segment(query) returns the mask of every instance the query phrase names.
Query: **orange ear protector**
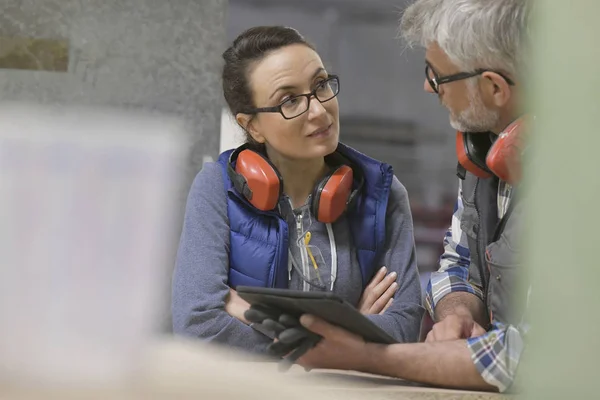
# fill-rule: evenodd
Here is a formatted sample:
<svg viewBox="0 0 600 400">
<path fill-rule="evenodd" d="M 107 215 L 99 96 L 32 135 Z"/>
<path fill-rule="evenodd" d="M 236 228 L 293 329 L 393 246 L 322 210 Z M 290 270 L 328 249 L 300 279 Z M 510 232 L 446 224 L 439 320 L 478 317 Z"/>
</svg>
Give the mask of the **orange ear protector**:
<svg viewBox="0 0 600 400">
<path fill-rule="evenodd" d="M 275 167 L 266 156 L 249 148 L 248 145 L 242 145 L 231 153 L 228 168 L 228 175 L 237 191 L 241 194 L 256 208 L 263 211 L 270 211 L 276 208 L 283 193 L 283 179 Z M 323 223 L 334 223 L 349 207 L 362 187 L 364 182 L 360 170 L 356 175 L 359 182 L 358 187 L 352 191 L 354 181 L 354 171 L 349 164 L 341 155 L 335 153 L 327 157 L 336 157 L 343 159 L 344 163 L 340 165 L 324 177 L 316 186 L 312 193 L 310 206 L 312 215 L 319 221 Z"/>
<path fill-rule="evenodd" d="M 488 133 L 471 133 L 457 132 L 456 139 L 456 151 L 459 163 L 468 171 L 481 178 L 488 178 L 494 175 L 500 179 L 512 185 L 519 183 L 522 176 L 522 158 L 525 148 L 522 118 L 509 125 L 493 143 Z"/>
</svg>

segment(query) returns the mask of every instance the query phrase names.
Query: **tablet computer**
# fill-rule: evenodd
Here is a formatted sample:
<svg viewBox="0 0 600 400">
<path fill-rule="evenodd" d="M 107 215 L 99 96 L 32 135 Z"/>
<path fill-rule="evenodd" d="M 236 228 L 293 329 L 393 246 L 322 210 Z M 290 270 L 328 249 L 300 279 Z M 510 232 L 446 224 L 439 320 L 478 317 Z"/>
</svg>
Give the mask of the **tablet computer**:
<svg viewBox="0 0 600 400">
<path fill-rule="evenodd" d="M 285 289 L 281 289 L 257 287 L 239 286 L 236 289 L 240 297 L 251 304 L 270 306 L 296 317 L 306 313 L 314 315 L 328 322 L 341 327 L 364 338 L 366 341 L 385 344 L 397 343 L 397 341 L 362 314 L 352 305 L 333 294 L 328 292 L 308 292 Z"/>
</svg>

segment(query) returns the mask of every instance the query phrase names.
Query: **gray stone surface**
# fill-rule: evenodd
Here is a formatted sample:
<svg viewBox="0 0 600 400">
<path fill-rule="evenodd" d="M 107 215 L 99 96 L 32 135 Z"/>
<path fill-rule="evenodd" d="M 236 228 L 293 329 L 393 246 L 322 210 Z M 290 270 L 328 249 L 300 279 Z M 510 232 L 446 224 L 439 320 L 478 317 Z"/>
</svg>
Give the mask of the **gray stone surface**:
<svg viewBox="0 0 600 400">
<path fill-rule="evenodd" d="M 200 168 L 204 156 L 217 156 L 219 141 L 219 128 L 222 99 L 220 84 L 221 53 L 225 46 L 226 14 L 226 0 L 180 0 L 168 2 L 160 0 L 0 0 L 0 35 L 70 40 L 70 54 L 69 71 L 65 73 L 37 71 L 0 70 L 0 92 L 3 100 L 30 100 L 45 103 L 104 105 L 155 111 L 184 117 L 189 123 L 194 137 L 188 178 Z"/>
<path fill-rule="evenodd" d="M 191 180 L 200 168 L 205 157 L 216 157 L 219 149 L 221 108 L 223 103 L 220 82 L 221 54 L 225 47 L 227 0 L 0 0 L 0 36 L 63 39 L 69 40 L 69 67 L 66 73 L 54 72 L 0 69 L 0 100 L 33 101 L 43 103 L 109 106 L 124 109 L 143 110 L 184 117 L 192 136 L 189 162 L 183 172 L 185 185 L 180 194 L 181 215 Z M 171 264 L 166 267 L 165 290 L 170 290 Z M 175 244 L 178 240 L 178 236 L 164 239 Z"/>
</svg>

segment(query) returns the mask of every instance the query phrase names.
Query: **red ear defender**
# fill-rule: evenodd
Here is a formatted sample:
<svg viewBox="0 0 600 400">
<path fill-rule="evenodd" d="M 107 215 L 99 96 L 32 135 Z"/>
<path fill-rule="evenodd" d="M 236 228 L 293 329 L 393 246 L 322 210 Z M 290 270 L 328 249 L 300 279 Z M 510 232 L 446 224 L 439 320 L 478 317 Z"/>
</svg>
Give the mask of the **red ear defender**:
<svg viewBox="0 0 600 400">
<path fill-rule="evenodd" d="M 227 173 L 236 191 L 245 197 L 251 205 L 262 211 L 270 211 L 276 208 L 283 193 L 283 179 L 275 167 L 265 155 L 251 149 L 246 145 L 242 145 L 231 153 L 227 169 Z M 331 161 L 343 163 L 323 178 L 316 186 L 312 193 L 310 206 L 312 214 L 319 221 L 323 223 L 334 223 L 356 199 L 364 184 L 364 176 L 359 168 L 355 172 L 351 166 L 345 164 L 349 161 L 339 154 L 335 153 L 328 156 Z M 355 177 L 357 186 L 353 191 Z"/>
<path fill-rule="evenodd" d="M 313 192 L 311 205 L 312 209 L 312 213 L 316 216 L 317 220 L 323 223 L 332 223 L 338 219 L 343 214 L 347 207 L 351 196 L 353 181 L 353 169 L 347 165 L 342 165 L 322 179 Z"/>
<path fill-rule="evenodd" d="M 249 202 L 259 210 L 268 211 L 273 210 L 277 205 L 282 192 L 282 181 L 277 171 L 267 158 L 257 152 L 247 149 L 241 151 L 237 157 L 235 171 L 241 179 L 245 180 L 244 189 L 241 190 L 236 187 L 247 198 Z"/>
<path fill-rule="evenodd" d="M 488 133 L 469 133 L 457 132 L 456 139 L 456 151 L 459 163 L 468 171 L 480 178 L 488 178 L 493 175 L 512 185 L 518 184 L 522 176 L 522 155 L 525 149 L 523 119 L 518 119 L 506 128 L 492 144 Z"/>
<path fill-rule="evenodd" d="M 507 127 L 500 135 L 488 153 L 486 159 L 486 163 L 491 171 L 500 179 L 512 185 L 519 183 L 522 177 L 522 155 L 525 149 L 525 141 L 523 135 L 523 121 L 517 120 Z"/>
<path fill-rule="evenodd" d="M 456 151 L 459 163 L 468 171 L 480 178 L 488 178 L 492 176 L 492 174 L 485 164 L 485 159 L 487 152 L 491 145 L 491 141 L 486 133 L 465 133 L 458 131 L 456 135 Z"/>
</svg>

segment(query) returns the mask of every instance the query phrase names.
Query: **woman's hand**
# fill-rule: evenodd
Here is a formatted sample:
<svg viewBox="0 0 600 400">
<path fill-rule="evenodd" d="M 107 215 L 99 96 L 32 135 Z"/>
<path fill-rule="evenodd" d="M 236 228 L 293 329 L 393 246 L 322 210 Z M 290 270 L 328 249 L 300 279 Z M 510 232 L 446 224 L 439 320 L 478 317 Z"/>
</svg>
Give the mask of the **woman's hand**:
<svg viewBox="0 0 600 400">
<path fill-rule="evenodd" d="M 235 290 L 230 288 L 229 294 L 226 300 L 225 309 L 228 314 L 236 318 L 249 326 L 250 322 L 244 317 L 244 312 L 250 308 L 250 304 L 244 300 L 239 296 Z"/>
<path fill-rule="evenodd" d="M 363 314 L 383 314 L 387 308 L 391 305 L 395 293 L 398 289 L 398 284 L 396 283 L 397 273 L 393 272 L 386 276 L 387 271 L 387 267 L 382 267 L 376 274 L 365 289 L 358 304 L 359 311 Z"/>
</svg>

